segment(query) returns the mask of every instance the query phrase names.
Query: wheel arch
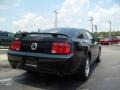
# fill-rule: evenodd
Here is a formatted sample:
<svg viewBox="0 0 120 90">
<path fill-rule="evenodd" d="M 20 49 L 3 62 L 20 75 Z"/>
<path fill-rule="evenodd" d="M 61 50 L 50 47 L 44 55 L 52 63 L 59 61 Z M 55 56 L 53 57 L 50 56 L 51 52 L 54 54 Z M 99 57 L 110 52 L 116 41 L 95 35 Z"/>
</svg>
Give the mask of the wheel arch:
<svg viewBox="0 0 120 90">
<path fill-rule="evenodd" d="M 89 57 L 91 62 L 92 56 L 92 55 L 90 47 L 88 45 L 86 52 L 86 57 L 90 56 Z"/>
<path fill-rule="evenodd" d="M 89 57 L 91 62 L 91 51 L 88 51 L 87 57 L 88 55 Z"/>
</svg>

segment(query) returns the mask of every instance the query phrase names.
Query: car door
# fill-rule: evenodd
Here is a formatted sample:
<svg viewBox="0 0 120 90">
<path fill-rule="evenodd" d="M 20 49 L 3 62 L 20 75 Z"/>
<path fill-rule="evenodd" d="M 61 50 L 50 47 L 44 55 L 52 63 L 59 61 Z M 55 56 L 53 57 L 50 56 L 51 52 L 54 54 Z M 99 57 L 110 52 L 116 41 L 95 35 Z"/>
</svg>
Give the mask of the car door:
<svg viewBox="0 0 120 90">
<path fill-rule="evenodd" d="M 94 46 L 95 48 L 93 41 L 92 42 L 93 38 L 91 34 L 90 34 L 85 30 L 84 29 L 84 33 L 86 44 L 87 42 L 89 49 L 90 47 L 91 55 L 91 64 L 93 62 L 95 58 L 95 54 L 94 53 L 95 51 Z"/>
<path fill-rule="evenodd" d="M 85 34 L 87 38 L 89 43 L 90 43 L 91 53 L 92 51 L 92 58 L 93 56 L 92 61 L 94 62 L 96 59 L 98 55 L 99 50 L 99 46 L 98 42 L 96 42 L 94 38 L 92 36 L 88 31 L 85 31 Z"/>
<path fill-rule="evenodd" d="M 86 31 L 85 30 L 81 30 L 83 31 L 79 32 L 78 36 L 77 36 L 79 40 L 82 45 L 83 48 L 85 48 L 84 51 L 86 56 L 86 52 L 87 48 L 91 47 L 89 48 L 91 48 L 91 53 L 92 51 L 91 55 L 91 59 L 93 62 L 93 57 L 94 57 L 93 53 L 93 49 L 92 46 L 93 46 L 91 41 L 87 35 L 86 36 Z"/>
</svg>

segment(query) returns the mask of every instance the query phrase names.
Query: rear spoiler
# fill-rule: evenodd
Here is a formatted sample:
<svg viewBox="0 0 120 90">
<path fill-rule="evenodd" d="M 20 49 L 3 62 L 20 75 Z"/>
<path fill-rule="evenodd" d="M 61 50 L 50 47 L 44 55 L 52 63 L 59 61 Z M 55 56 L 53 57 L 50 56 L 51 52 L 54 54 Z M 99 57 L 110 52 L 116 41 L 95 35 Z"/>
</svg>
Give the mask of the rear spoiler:
<svg viewBox="0 0 120 90">
<path fill-rule="evenodd" d="M 65 34 L 53 33 L 22 33 L 20 34 L 15 34 L 16 39 L 17 38 L 21 38 L 27 36 L 25 35 L 36 34 L 45 34 L 45 35 L 49 34 L 53 36 L 53 37 L 57 37 L 59 35 L 60 36 L 64 36 L 69 38 L 71 37 Z"/>
</svg>

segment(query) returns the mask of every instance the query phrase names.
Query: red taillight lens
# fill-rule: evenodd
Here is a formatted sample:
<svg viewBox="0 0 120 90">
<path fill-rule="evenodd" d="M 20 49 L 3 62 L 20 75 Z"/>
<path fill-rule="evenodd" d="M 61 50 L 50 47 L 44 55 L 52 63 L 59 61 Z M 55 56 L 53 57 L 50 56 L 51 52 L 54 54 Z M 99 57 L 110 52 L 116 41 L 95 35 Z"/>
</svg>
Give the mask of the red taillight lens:
<svg viewBox="0 0 120 90">
<path fill-rule="evenodd" d="M 51 53 L 58 54 L 70 54 L 71 50 L 70 47 L 71 49 L 71 45 L 69 43 L 65 42 L 53 42 L 52 45 Z"/>
<path fill-rule="evenodd" d="M 20 44 L 21 44 L 19 40 L 17 40 L 13 41 L 10 45 L 10 49 L 13 50 L 17 51 L 20 50 Z"/>
</svg>

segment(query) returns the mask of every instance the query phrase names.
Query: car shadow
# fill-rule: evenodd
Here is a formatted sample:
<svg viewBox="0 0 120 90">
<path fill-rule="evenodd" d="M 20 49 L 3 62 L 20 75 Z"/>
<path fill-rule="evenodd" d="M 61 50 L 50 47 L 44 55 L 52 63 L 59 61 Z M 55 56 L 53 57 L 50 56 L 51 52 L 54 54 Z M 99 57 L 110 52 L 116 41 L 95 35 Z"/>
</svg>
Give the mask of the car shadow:
<svg viewBox="0 0 120 90">
<path fill-rule="evenodd" d="M 92 74 L 96 68 L 96 67 L 100 65 L 100 63 L 98 62 L 96 62 L 92 64 L 91 67 L 90 78 L 92 75 Z"/>
<path fill-rule="evenodd" d="M 25 73 L 23 74 L 18 76 L 14 78 L 14 81 L 18 83 L 20 83 L 24 85 L 28 86 L 32 87 L 31 86 L 36 88 L 50 90 L 77 90 L 75 89 L 80 88 L 81 85 L 85 83 L 86 82 L 83 82 L 74 78 L 73 76 L 60 77 L 53 75 L 45 75 L 33 74 Z M 98 63 L 94 63 L 96 64 L 93 64 L 91 68 L 91 72 L 90 77 L 91 77 L 94 70 L 95 70 L 96 66 L 98 66 Z"/>
</svg>

